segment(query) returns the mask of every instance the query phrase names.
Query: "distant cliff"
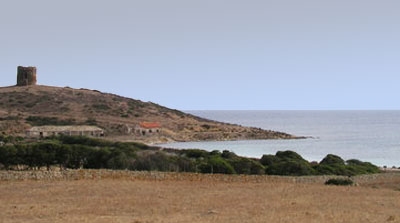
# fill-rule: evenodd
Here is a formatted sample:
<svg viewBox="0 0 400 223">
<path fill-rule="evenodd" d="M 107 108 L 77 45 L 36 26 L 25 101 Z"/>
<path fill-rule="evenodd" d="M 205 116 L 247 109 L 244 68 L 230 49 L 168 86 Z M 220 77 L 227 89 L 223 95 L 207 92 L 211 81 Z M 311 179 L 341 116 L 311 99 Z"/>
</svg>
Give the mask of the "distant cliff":
<svg viewBox="0 0 400 223">
<path fill-rule="evenodd" d="M 145 102 L 108 93 L 104 93 L 94 90 L 78 89 L 36 85 L 26 86 L 0 87 L 0 134 L 24 135 L 26 130 L 33 126 L 42 125 L 95 125 L 104 129 L 106 134 L 105 138 L 124 140 L 134 140 L 148 142 L 187 141 L 214 140 L 264 139 L 293 139 L 298 137 L 285 133 L 218 122 L 202 118 L 176 110 L 171 109 L 149 102 Z M 146 134 L 137 129 L 140 123 L 149 123 L 143 127 L 149 126 L 158 127 L 157 131 L 148 130 L 150 134 Z"/>
</svg>

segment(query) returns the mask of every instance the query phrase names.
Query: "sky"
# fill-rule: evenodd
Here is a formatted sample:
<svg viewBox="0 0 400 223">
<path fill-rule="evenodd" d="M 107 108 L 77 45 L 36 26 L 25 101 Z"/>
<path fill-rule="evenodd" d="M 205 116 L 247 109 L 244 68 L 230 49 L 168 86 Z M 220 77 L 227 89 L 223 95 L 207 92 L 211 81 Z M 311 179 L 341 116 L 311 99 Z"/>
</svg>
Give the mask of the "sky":
<svg viewBox="0 0 400 223">
<path fill-rule="evenodd" d="M 38 84 L 66 87 L 93 89 L 154 103 L 180 110 L 373 110 L 400 109 L 398 97 L 400 93 L 400 1 L 395 0 L 192 0 L 40 0 L 1 0 L 0 8 L 0 86 L 16 85 L 16 66 L 36 66 Z"/>
</svg>

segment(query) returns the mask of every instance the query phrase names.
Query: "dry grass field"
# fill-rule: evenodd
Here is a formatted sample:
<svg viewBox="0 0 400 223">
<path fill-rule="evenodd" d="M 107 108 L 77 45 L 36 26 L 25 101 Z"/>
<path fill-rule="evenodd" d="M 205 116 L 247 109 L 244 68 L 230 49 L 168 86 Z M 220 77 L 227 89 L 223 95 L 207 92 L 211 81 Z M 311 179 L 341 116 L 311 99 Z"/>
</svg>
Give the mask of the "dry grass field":
<svg viewBox="0 0 400 223">
<path fill-rule="evenodd" d="M 253 177 L 235 176 L 185 175 L 175 175 L 158 179 L 150 177 L 128 177 L 122 176 L 95 178 L 80 177 L 73 179 L 33 180 L 0 180 L 0 222 L 110 222 L 266 222 L 400 222 L 400 196 L 398 177 L 387 184 L 382 181 L 377 180 L 357 186 L 325 186 L 320 181 L 310 182 L 296 182 L 295 178 L 265 177 L 261 178 Z"/>
</svg>

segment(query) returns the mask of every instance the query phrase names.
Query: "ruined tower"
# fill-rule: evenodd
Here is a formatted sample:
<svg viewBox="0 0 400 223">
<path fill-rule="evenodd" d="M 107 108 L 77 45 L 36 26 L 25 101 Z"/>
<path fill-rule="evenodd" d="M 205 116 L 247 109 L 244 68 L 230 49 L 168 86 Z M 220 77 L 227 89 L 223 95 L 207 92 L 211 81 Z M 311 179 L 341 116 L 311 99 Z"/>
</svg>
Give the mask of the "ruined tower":
<svg viewBox="0 0 400 223">
<path fill-rule="evenodd" d="M 36 79 L 36 67 L 28 67 L 18 66 L 17 71 L 17 86 L 21 86 L 36 85 L 37 80 Z"/>
</svg>

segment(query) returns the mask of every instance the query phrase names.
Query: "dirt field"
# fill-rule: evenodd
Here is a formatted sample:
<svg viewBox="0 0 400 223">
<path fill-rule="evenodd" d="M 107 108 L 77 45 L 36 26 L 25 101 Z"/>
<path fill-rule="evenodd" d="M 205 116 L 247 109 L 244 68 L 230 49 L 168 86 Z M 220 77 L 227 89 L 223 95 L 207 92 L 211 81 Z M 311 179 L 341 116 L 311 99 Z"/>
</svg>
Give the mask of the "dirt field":
<svg viewBox="0 0 400 223">
<path fill-rule="evenodd" d="M 166 178 L 144 177 L 130 177 L 113 175 L 113 177 L 107 177 L 88 179 L 84 177 L 73 179 L 43 180 L 0 180 L 0 222 L 135 222 L 292 222 L 400 222 L 400 192 L 398 188 L 398 177 L 387 184 L 383 181 L 377 180 L 358 186 L 347 187 L 339 186 L 326 186 L 319 182 L 298 182 L 293 178 L 265 177 L 260 180 L 255 177 L 231 176 L 227 177 L 220 175 L 214 176 L 204 175 L 178 175 Z"/>
</svg>

